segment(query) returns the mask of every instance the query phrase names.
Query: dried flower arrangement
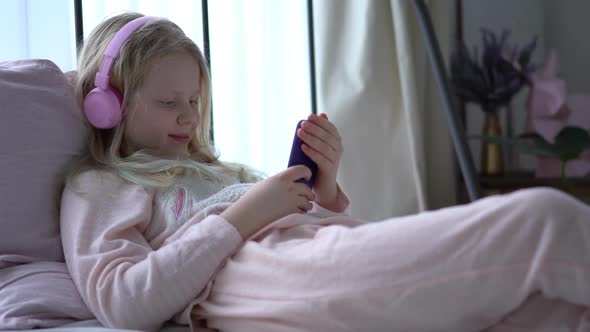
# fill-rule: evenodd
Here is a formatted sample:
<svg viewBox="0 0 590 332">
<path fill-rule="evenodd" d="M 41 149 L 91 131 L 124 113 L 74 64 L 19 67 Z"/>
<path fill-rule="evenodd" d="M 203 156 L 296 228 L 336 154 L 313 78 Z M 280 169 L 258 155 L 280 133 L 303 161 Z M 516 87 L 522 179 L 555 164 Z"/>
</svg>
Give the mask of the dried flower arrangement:
<svg viewBox="0 0 590 332">
<path fill-rule="evenodd" d="M 505 30 L 500 37 L 486 29 L 481 29 L 483 46 L 480 61 L 476 46 L 471 56 L 464 42 L 459 40 L 451 56 L 451 81 L 455 94 L 460 97 L 466 102 L 473 102 L 479 105 L 484 112 L 495 112 L 502 106 L 507 105 L 519 90 L 528 83 L 529 74 L 535 70 L 535 66 L 531 61 L 532 55 L 537 43 L 537 36 L 530 43 L 520 50 L 516 44 L 511 50 L 507 43 L 510 32 Z"/>
</svg>

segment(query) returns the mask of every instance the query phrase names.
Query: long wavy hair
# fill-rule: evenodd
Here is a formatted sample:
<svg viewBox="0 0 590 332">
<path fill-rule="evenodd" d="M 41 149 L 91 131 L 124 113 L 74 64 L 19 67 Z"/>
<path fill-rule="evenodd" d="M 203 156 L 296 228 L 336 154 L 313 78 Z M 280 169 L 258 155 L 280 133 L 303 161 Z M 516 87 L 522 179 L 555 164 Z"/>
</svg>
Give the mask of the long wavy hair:
<svg viewBox="0 0 590 332">
<path fill-rule="evenodd" d="M 152 65 L 164 56 L 181 51 L 187 52 L 195 58 L 200 66 L 201 78 L 201 92 L 198 108 L 200 120 L 188 148 L 190 156 L 186 159 L 166 159 L 142 150 L 126 154 L 124 140 L 124 130 L 128 114 L 123 117 L 122 122 L 112 129 L 97 129 L 86 122 L 89 132 L 87 148 L 76 161 L 72 163 L 66 172 L 66 182 L 67 186 L 81 173 L 90 169 L 102 169 L 114 172 L 127 181 L 146 187 L 161 188 L 171 185 L 176 175 L 190 173 L 212 180 L 218 180 L 224 175 L 235 175 L 242 182 L 256 182 L 262 179 L 265 175 L 241 164 L 220 161 L 219 156 L 210 140 L 211 98 L 211 86 L 209 72 L 205 58 L 196 44 L 174 23 L 166 19 L 158 19 L 147 23 L 135 31 L 123 45 L 110 71 L 110 84 L 123 94 L 123 108 L 129 110 Z M 78 102 L 82 105 L 85 97 L 95 86 L 95 76 L 101 66 L 106 48 L 113 37 L 125 24 L 144 15 L 137 13 L 124 13 L 105 20 L 92 31 L 79 53 L 77 76 L 75 85 Z"/>
</svg>

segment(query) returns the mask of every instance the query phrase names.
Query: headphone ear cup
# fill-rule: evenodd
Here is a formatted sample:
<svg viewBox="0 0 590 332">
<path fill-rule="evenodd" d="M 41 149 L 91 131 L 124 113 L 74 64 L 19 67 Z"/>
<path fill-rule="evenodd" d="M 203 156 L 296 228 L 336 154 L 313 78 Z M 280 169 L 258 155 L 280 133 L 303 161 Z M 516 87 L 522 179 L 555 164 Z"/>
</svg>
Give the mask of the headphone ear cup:
<svg viewBox="0 0 590 332">
<path fill-rule="evenodd" d="M 123 97 L 117 90 L 110 86 L 105 90 L 97 87 L 89 92 L 84 101 L 84 112 L 90 124 L 97 128 L 104 129 L 109 129 L 114 127 L 122 120 L 122 105 Z"/>
</svg>

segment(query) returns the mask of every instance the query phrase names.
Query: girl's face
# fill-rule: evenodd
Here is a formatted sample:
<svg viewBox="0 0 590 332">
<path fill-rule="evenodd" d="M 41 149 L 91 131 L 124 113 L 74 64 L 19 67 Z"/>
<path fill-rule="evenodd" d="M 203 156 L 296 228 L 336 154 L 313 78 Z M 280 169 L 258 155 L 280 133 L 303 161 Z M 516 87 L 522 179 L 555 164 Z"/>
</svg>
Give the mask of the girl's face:
<svg viewBox="0 0 590 332">
<path fill-rule="evenodd" d="M 148 73 L 142 86 L 132 101 L 125 126 L 124 143 L 129 154 L 143 148 L 154 153 L 171 158 L 183 158 L 189 155 L 188 146 L 194 136 L 199 120 L 198 106 L 199 102 L 201 73 L 198 61 L 187 52 L 179 52 L 164 57 L 155 63 Z"/>
</svg>

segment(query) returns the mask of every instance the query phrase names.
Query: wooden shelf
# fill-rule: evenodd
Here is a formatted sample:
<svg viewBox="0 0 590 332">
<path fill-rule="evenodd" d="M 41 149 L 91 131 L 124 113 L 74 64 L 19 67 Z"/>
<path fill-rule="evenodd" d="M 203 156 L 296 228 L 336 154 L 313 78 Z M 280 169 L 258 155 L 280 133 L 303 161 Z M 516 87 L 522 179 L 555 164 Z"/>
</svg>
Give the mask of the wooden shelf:
<svg viewBox="0 0 590 332">
<path fill-rule="evenodd" d="M 480 176 L 480 183 L 482 187 L 492 187 L 496 188 L 507 187 L 521 187 L 540 186 L 563 187 L 567 185 L 559 178 L 536 178 L 533 172 L 514 172 L 501 176 Z M 587 178 L 569 178 L 565 181 L 575 185 L 586 186 L 590 186 L 590 178 L 586 177 Z"/>
</svg>

